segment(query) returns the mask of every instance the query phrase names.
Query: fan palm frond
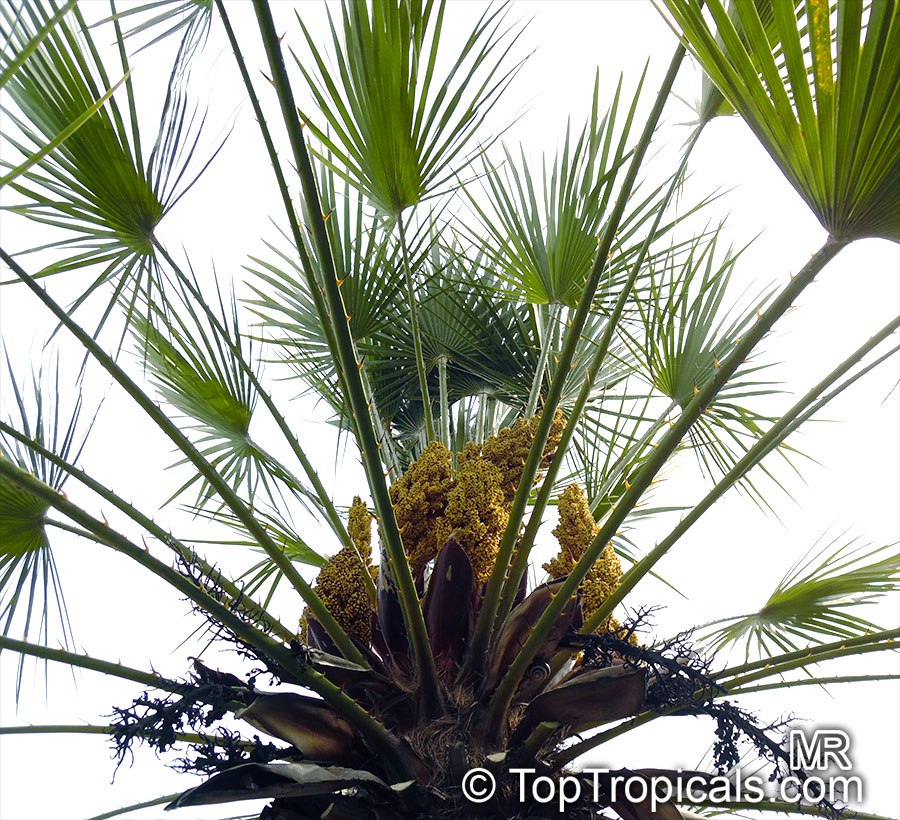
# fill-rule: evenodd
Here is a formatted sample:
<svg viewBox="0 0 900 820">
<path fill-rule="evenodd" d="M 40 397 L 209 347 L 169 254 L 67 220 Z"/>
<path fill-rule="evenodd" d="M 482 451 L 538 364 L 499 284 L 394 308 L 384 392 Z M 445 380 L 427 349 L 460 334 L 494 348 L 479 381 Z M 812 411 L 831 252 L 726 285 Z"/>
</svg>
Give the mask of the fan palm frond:
<svg viewBox="0 0 900 820">
<path fill-rule="evenodd" d="M 730 104 L 740 114 L 826 230 L 835 238 L 847 240 L 870 236 L 900 241 L 900 204 L 895 194 L 900 184 L 900 97 L 895 93 L 900 71 L 900 12 L 895 2 L 867 3 L 857 0 L 832 4 L 827 0 L 798 4 L 791 2 L 771 2 L 772 22 L 753 0 L 741 0 L 730 16 L 722 0 L 711 0 L 703 9 L 687 0 L 665 0 L 665 5 L 691 51 Z M 808 49 L 804 45 L 804 31 L 808 38 Z"/>
<path fill-rule="evenodd" d="M 55 249 L 62 257 L 43 268 L 40 275 L 91 269 L 93 278 L 76 301 L 76 307 L 107 282 L 114 282 L 113 295 L 100 323 L 104 324 L 116 300 L 143 290 L 149 299 L 161 286 L 154 248 L 154 231 L 206 166 L 190 175 L 204 119 L 190 106 L 173 73 L 153 144 L 147 153 L 132 108 L 118 105 L 110 75 L 115 70 L 103 62 L 91 31 L 77 7 L 48 29 L 48 22 L 58 16 L 52 3 L 29 3 L 17 17 L 6 11 L 0 17 L 0 37 L 21 46 L 40 40 L 4 86 L 16 108 L 3 108 L 14 129 L 6 129 L 5 137 L 12 148 L 26 158 L 49 144 L 53 150 L 39 152 L 39 158 L 9 186 L 20 198 L 7 209 L 42 224 L 68 232 L 71 236 L 46 243 L 40 250 Z M 123 82 L 131 101 L 133 93 L 125 50 L 121 50 Z"/>
<path fill-rule="evenodd" d="M 726 619 L 723 625 L 708 633 L 704 639 L 715 652 L 728 645 L 743 643 L 746 659 L 753 655 L 764 658 L 778 652 L 788 652 L 832 639 L 853 638 L 882 631 L 881 627 L 853 613 L 856 609 L 900 589 L 900 557 L 895 544 L 874 548 L 856 538 L 843 543 L 838 536 L 825 543 L 820 538 L 785 575 L 762 608 L 749 615 Z"/>
<path fill-rule="evenodd" d="M 440 192 L 472 158 L 468 153 L 473 136 L 519 68 L 505 68 L 505 60 L 518 35 L 505 25 L 506 3 L 486 10 L 476 23 L 453 63 L 443 74 L 438 63 L 438 45 L 443 35 L 445 0 L 376 0 L 373 4 L 343 3 L 338 27 L 329 16 L 336 73 L 327 66 L 325 51 L 298 17 L 313 61 L 296 60 L 318 107 L 318 115 L 306 117 L 308 126 L 329 152 L 319 158 L 356 187 L 383 213 L 396 218 L 404 209 Z"/>
<path fill-rule="evenodd" d="M 54 630 L 54 619 L 58 620 L 60 638 L 67 647 L 72 641 L 71 625 L 53 551 L 50 534 L 49 504 L 4 478 L 0 482 L 0 617 L 4 636 L 15 630 L 28 640 L 34 629 L 37 616 L 37 639 L 47 642 Z M 15 416 L 10 416 L 9 423 L 23 437 L 67 460 L 77 461 L 87 440 L 93 421 L 86 425 L 80 424 L 81 406 L 80 392 L 71 411 L 67 415 L 60 406 L 60 374 L 58 365 L 46 385 L 43 373 L 34 373 L 27 394 L 19 385 L 11 364 L 7 358 L 11 394 L 14 399 Z M 0 457 L 18 465 L 61 494 L 69 474 L 3 430 L 0 434 Z M 23 669 L 20 662 L 16 691 L 20 686 Z"/>
<path fill-rule="evenodd" d="M 551 163 L 545 158 L 539 171 L 531 167 L 522 148 L 518 162 L 504 145 L 505 162 L 495 168 L 485 158 L 482 185 L 488 196 L 489 206 L 482 206 L 472 191 L 468 191 L 469 202 L 479 217 L 479 227 L 470 232 L 487 263 L 530 303 L 577 306 L 597 250 L 597 239 L 606 218 L 618 175 L 627 157 L 631 123 L 640 98 L 639 88 L 624 111 L 619 110 L 622 87 L 621 79 L 608 110 L 601 115 L 599 74 L 595 79 L 590 117 L 580 133 L 573 134 L 568 124 L 562 150 Z"/>
<path fill-rule="evenodd" d="M 288 511 L 281 508 L 258 504 L 254 506 L 254 515 L 291 561 L 321 568 L 327 559 L 310 546 L 300 534 Z M 213 511 L 195 506 L 192 510 L 199 518 L 227 526 L 238 536 L 234 541 L 218 537 L 212 539 L 194 538 L 192 542 L 226 547 L 242 547 L 264 555 L 257 543 L 233 514 L 226 510 Z M 263 608 L 268 606 L 284 574 L 272 561 L 262 557 L 259 561 L 245 571 L 239 580 L 245 582 L 244 593 L 253 596 L 269 582 L 269 586 L 262 603 Z"/>
<path fill-rule="evenodd" d="M 240 331 L 236 300 L 233 295 L 229 306 L 220 298 L 214 321 L 192 301 L 182 286 L 178 303 L 144 305 L 140 317 L 135 313 L 132 323 L 138 346 L 162 398 L 188 419 L 200 435 L 197 446 L 235 490 L 246 492 L 252 501 L 260 487 L 269 499 L 277 499 L 285 489 L 314 501 L 300 480 L 264 450 L 249 434 L 258 398 L 257 388 L 260 365 L 252 344 Z M 173 494 L 172 499 L 199 483 L 197 506 L 202 507 L 214 501 L 215 495 L 210 483 L 195 474 Z"/>
<path fill-rule="evenodd" d="M 766 295 L 749 297 L 749 308 L 730 303 L 731 278 L 740 253 L 729 252 L 720 260 L 717 254 L 719 229 L 706 241 L 697 239 L 684 257 L 663 259 L 662 270 L 650 272 L 647 300 L 636 305 L 643 325 L 636 332 L 623 327 L 623 334 L 632 354 L 630 359 L 654 390 L 684 409 L 711 378 L 766 303 Z M 725 474 L 773 421 L 745 403 L 777 392 L 774 383 L 761 376 L 768 364 L 752 362 L 743 365 L 707 407 L 690 432 L 690 440 L 705 472 L 712 477 Z M 749 482 L 744 487 L 760 502 L 762 497 Z"/>
</svg>

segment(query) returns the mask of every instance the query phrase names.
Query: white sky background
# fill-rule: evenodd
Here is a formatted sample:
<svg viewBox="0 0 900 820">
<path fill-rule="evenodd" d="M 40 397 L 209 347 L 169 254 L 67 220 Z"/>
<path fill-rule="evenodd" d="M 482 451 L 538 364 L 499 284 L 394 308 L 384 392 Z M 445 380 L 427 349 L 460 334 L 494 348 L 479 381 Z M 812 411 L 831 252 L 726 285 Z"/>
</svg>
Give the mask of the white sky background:
<svg viewBox="0 0 900 820">
<path fill-rule="evenodd" d="M 834 423 L 809 426 L 791 441 L 820 463 L 802 462 L 803 482 L 780 471 L 795 500 L 771 491 L 780 521 L 733 494 L 702 519 L 658 568 L 690 598 L 681 601 L 653 582 L 642 585 L 630 603 L 667 603 L 658 617 L 658 634 L 671 634 L 686 626 L 759 608 L 789 566 L 827 530 L 833 538 L 844 531 L 878 545 L 898 540 L 898 413 L 896 360 L 864 380 L 826 409 Z M 631 89 L 649 56 L 648 89 L 656 88 L 674 48 L 674 39 L 649 2 L 519 2 L 512 16 L 533 18 L 520 50 L 537 49 L 501 103 L 502 119 L 528 108 L 507 135 L 508 143 L 551 154 L 562 137 L 568 115 L 579 128 L 588 110 L 595 69 L 609 100 L 620 70 Z M 172 251 L 185 247 L 195 267 L 238 277 L 247 255 L 262 252 L 262 239 L 276 238 L 268 218 L 283 220 L 270 168 L 218 21 L 191 80 L 196 99 L 209 100 L 209 140 L 234 119 L 234 129 L 222 152 L 200 182 L 164 223 L 159 235 Z M 684 204 L 717 190 L 728 192 L 709 212 L 711 220 L 728 216 L 727 237 L 738 246 L 759 235 L 738 266 L 738 282 L 754 286 L 785 282 L 823 242 L 825 233 L 739 120 L 718 120 L 708 127 L 693 155 Z M 79 648 L 94 656 L 173 676 L 184 675 L 194 644 L 177 647 L 193 627 L 185 604 L 160 583 L 98 547 L 57 539 L 56 553 Z M 41 735 L 0 737 L 0 818 L 80 818 L 192 786 L 196 779 L 174 773 L 143 748 L 110 784 L 114 767 L 107 738 Z M 895 315 L 900 301 L 897 246 L 872 240 L 856 243 L 830 264 L 765 344 L 764 360 L 781 362 L 773 374 L 794 395 L 804 391 Z M 893 683 L 869 683 L 825 692 L 809 687 L 744 698 L 745 705 L 772 720 L 785 713 L 852 730 L 855 770 L 865 778 L 868 810 L 898 817 L 898 687 Z M 111 388 L 81 463 L 122 495 L 151 508 L 169 495 L 176 479 L 162 470 L 175 459 L 168 444 L 117 388 Z M 49 695 L 44 696 L 43 669 L 27 662 L 25 695 L 16 709 L 14 694 L 16 658 L 7 652 L 0 656 L 0 724 L 105 723 L 112 705 L 125 706 L 141 689 L 125 682 L 49 665 Z M 696 766 L 712 742 L 714 725 L 708 719 L 663 720 L 630 734 L 584 764 L 642 767 Z M 335 437 L 312 401 L 302 399 L 287 406 L 302 441 L 344 505 L 365 485 L 352 452 L 335 468 Z M 0 295 L 3 341 L 21 379 L 39 360 L 52 324 L 23 288 L 3 288 Z M 155 131 L 171 54 L 165 45 L 144 53 L 135 65 L 147 138 Z M 700 500 L 705 487 L 691 461 L 683 459 L 659 493 L 676 504 Z M 252 72 L 265 66 L 249 2 L 230 7 Z M 687 135 L 691 111 L 674 99 L 667 109 L 661 139 L 676 147 Z M 826 668 L 828 674 L 898 671 L 896 659 L 868 656 Z M 11 250 L 37 243 L 43 234 L 4 215 L 0 240 Z M 447 39 L 462 36 L 481 2 L 451 2 Z M 301 48 L 301 35 L 288 2 L 277 2 L 273 7 L 286 43 Z M 85 409 L 90 412 L 107 391 L 104 379 L 89 371 Z M 688 69 L 678 82 L 681 97 L 699 96 L 699 74 Z M 81 354 L 63 333 L 57 339 L 63 363 L 77 367 Z M 897 600 L 865 614 L 891 627 L 896 623 Z M 321 3 L 296 3 L 304 19 L 321 22 Z M 279 600 L 285 624 L 299 616 L 299 603 Z M 217 817 L 229 808 L 178 812 L 175 817 Z M 294 384 L 274 384 L 281 406 L 297 392 Z M 74 294 L 73 283 L 55 282 L 57 298 Z M 107 5 L 87 3 L 88 15 L 103 16 Z M 223 669 L 240 663 L 227 653 L 218 660 Z M 9 414 L 11 397 L 3 390 L 3 416 Z M 788 408 L 791 395 L 784 395 L 771 406 Z M 81 497 L 73 480 L 66 488 L 75 501 Z M 646 532 L 641 547 L 650 549 L 655 533 Z M 137 817 L 161 816 L 157 808 L 133 814 Z M 200 521 L 185 531 L 203 537 Z M 324 536 L 320 547 L 327 552 L 334 545 Z M 273 96 L 263 80 L 257 91 Z"/>
</svg>

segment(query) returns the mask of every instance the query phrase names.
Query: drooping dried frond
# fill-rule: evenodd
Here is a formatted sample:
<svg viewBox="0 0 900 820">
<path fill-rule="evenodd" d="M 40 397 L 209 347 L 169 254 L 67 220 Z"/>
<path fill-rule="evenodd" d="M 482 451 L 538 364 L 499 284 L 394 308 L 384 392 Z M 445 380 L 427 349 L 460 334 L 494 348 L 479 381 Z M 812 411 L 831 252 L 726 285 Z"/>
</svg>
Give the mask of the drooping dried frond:
<svg viewBox="0 0 900 820">
<path fill-rule="evenodd" d="M 443 543 L 437 536 L 437 529 L 446 504 L 449 492 L 453 484 L 452 455 L 441 442 L 432 442 L 410 466 L 408 470 L 390 489 L 390 496 L 398 526 L 402 535 L 404 548 L 414 572 L 420 571 L 426 563 L 435 557 Z"/>
</svg>

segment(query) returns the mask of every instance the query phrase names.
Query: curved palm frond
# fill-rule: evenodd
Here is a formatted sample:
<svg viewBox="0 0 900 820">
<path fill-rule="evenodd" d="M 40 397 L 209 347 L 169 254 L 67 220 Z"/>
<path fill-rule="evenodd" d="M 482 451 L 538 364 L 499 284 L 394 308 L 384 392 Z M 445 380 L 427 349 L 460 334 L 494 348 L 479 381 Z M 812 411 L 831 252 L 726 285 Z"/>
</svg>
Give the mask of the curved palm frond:
<svg viewBox="0 0 900 820">
<path fill-rule="evenodd" d="M 722 0 L 709 1 L 703 9 L 687 0 L 665 0 L 665 5 L 691 51 L 730 104 L 740 114 L 826 230 L 836 238 L 848 240 L 871 236 L 900 241 L 900 203 L 895 195 L 900 183 L 900 99 L 895 91 L 900 78 L 900 6 L 891 0 L 869 4 L 856 0 L 832 4 L 827 0 L 804 3 L 772 2 L 773 24 L 752 0 L 737 2 L 730 17 Z M 803 47 L 806 31 L 809 47 Z M 708 23 L 704 10 L 712 15 Z"/>
<path fill-rule="evenodd" d="M 260 364 L 252 342 L 241 333 L 237 304 L 233 294 L 227 308 L 215 279 L 220 304 L 207 306 L 215 313 L 210 317 L 193 302 L 183 283 L 178 286 L 179 303 L 141 305 L 141 316 L 133 314 L 132 325 L 137 344 L 161 397 L 188 419 L 201 436 L 197 445 L 235 492 L 245 492 L 252 505 L 260 488 L 271 502 L 280 499 L 285 490 L 314 505 L 318 499 L 289 469 L 268 453 L 251 437 L 250 428 L 259 396 L 257 388 Z M 202 508 L 211 503 L 221 506 L 211 485 L 197 473 L 172 494 L 171 500 L 199 483 L 195 508 Z"/>
<path fill-rule="evenodd" d="M 481 186 L 488 197 L 488 206 L 481 205 L 473 192 L 466 188 L 469 203 L 479 218 L 478 228 L 469 230 L 476 247 L 491 267 L 518 293 L 531 303 L 576 306 L 586 283 L 597 251 L 597 243 L 616 185 L 617 177 L 627 159 L 630 130 L 640 95 L 635 94 L 627 110 L 619 112 L 622 82 L 620 77 L 609 110 L 600 115 L 600 82 L 598 74 L 594 84 L 590 117 L 577 137 L 568 124 L 562 150 L 551 163 L 545 157 L 539 170 L 532 170 L 522 147 L 518 162 L 504 145 L 505 161 L 497 168 L 485 159 Z"/>
<path fill-rule="evenodd" d="M 631 352 L 630 360 L 655 391 L 684 409 L 710 379 L 747 329 L 754 323 L 767 301 L 768 293 L 741 298 L 748 307 L 730 303 L 731 279 L 741 252 L 728 251 L 720 260 L 716 254 L 721 227 L 707 239 L 696 239 L 684 256 L 662 257 L 659 271 L 651 264 L 646 301 L 639 301 L 636 308 L 642 323 L 634 331 L 623 325 L 622 335 Z M 762 376 L 769 364 L 751 361 L 742 366 L 705 409 L 689 435 L 703 471 L 712 478 L 725 474 L 774 421 L 745 403 L 777 392 L 775 384 Z M 766 504 L 764 497 L 748 480 L 741 485 L 759 504 Z"/>
<path fill-rule="evenodd" d="M 764 658 L 780 652 L 788 652 L 831 639 L 854 638 L 882 631 L 881 627 L 853 613 L 856 608 L 869 604 L 900 589 L 900 557 L 895 544 L 875 548 L 856 539 L 840 543 L 840 535 L 826 543 L 816 542 L 789 570 L 760 610 L 749 615 L 726 619 L 723 625 L 705 635 L 704 639 L 713 652 L 732 644 L 744 643 L 744 656 L 749 660 L 752 655 Z"/>
<path fill-rule="evenodd" d="M 185 59 L 204 44 L 208 36 L 212 21 L 213 0 L 151 0 L 115 12 L 112 16 L 99 22 L 98 25 L 114 20 L 120 25 L 124 21 L 128 20 L 131 24 L 123 33 L 123 40 L 141 36 L 150 38 L 141 46 L 140 50 L 148 48 L 179 32 L 182 36 L 179 59 Z"/>
</svg>

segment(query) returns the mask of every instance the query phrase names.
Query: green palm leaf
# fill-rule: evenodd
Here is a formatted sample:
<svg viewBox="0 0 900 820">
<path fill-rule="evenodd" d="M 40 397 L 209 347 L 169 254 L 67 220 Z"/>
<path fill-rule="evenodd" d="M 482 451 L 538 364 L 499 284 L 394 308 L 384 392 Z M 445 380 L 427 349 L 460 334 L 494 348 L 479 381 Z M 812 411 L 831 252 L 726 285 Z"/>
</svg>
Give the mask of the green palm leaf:
<svg viewBox="0 0 900 820">
<path fill-rule="evenodd" d="M 623 329 L 623 335 L 631 351 L 631 361 L 654 390 L 684 409 L 712 377 L 743 334 L 755 321 L 766 300 L 765 296 L 744 297 L 750 308 L 735 306 L 730 300 L 731 278 L 740 254 L 729 251 L 719 260 L 717 252 L 718 230 L 707 240 L 697 239 L 685 255 L 661 259 L 660 271 L 652 264 L 646 298 L 636 306 L 642 324 L 637 330 Z M 713 478 L 726 473 L 758 438 L 772 421 L 745 403 L 776 392 L 774 384 L 761 375 L 767 364 L 754 362 L 743 365 L 710 404 L 690 432 L 690 441 L 705 472 Z M 765 504 L 765 498 L 746 479 L 742 485 L 758 503 Z"/>
<path fill-rule="evenodd" d="M 151 151 L 145 155 L 132 104 L 133 93 L 124 46 L 120 51 L 130 107 L 123 109 L 116 100 L 110 69 L 102 60 L 93 36 L 76 5 L 72 16 L 63 16 L 48 32 L 47 25 L 56 16 L 54 5 L 37 1 L 16 18 L 6 8 L 0 15 L 0 36 L 20 49 L 40 40 L 4 86 L 16 108 L 2 108 L 12 126 L 3 133 L 12 150 L 35 161 L 8 186 L 20 196 L 20 203 L 7 206 L 9 210 L 70 235 L 33 250 L 54 249 L 60 257 L 42 270 L 43 275 L 90 268 L 93 277 L 75 303 L 75 307 L 107 282 L 114 281 L 113 296 L 99 324 L 105 323 L 114 303 L 126 293 L 144 291 L 148 298 L 161 287 L 153 243 L 155 229 L 200 175 L 186 176 L 197 147 L 203 118 L 189 106 L 173 72 Z"/>
<path fill-rule="evenodd" d="M 334 173 L 325 168 L 319 178 L 323 207 L 330 216 L 326 224 L 337 275 L 341 282 L 341 294 L 350 322 L 350 331 L 356 344 L 376 336 L 389 325 L 401 320 L 401 291 L 403 281 L 398 259 L 399 251 L 386 232 L 378 226 L 368 229 L 362 199 L 345 184 L 342 191 L 336 190 Z M 297 255 L 266 242 L 270 255 L 266 258 L 252 257 L 250 289 L 254 295 L 245 301 L 267 329 L 266 342 L 279 347 L 283 357 L 339 415 L 345 410 L 339 396 L 337 371 L 328 344 L 329 326 L 320 319 Z M 306 249 L 318 279 L 322 277 L 322 264 L 311 242 L 306 242 Z"/>
<path fill-rule="evenodd" d="M 597 238 L 607 214 L 617 176 L 627 158 L 630 127 L 641 93 L 636 92 L 628 109 L 620 114 L 621 79 L 608 112 L 601 116 L 599 74 L 595 79 L 590 117 L 582 131 L 575 136 L 568 125 L 562 151 L 551 163 L 545 158 L 540 169 L 532 170 L 522 148 L 518 162 L 504 145 L 505 161 L 498 169 L 484 160 L 483 186 L 490 205 L 482 206 L 472 191 L 467 191 L 470 204 L 479 217 L 478 227 L 469 230 L 477 249 L 510 286 L 532 303 L 577 306 L 597 251 Z"/>
<path fill-rule="evenodd" d="M 895 544 L 874 548 L 855 539 L 840 544 L 837 537 L 819 547 L 819 541 L 789 570 L 761 609 L 749 615 L 726 619 L 724 625 L 706 635 L 705 639 L 715 652 L 728 645 L 743 642 L 746 658 L 755 653 L 764 658 L 775 652 L 787 652 L 830 639 L 853 638 L 881 631 L 881 627 L 853 613 L 853 609 L 873 602 L 900 589 L 900 559 Z"/>
<path fill-rule="evenodd" d="M 268 606 L 283 577 L 283 573 L 279 569 L 265 554 L 235 516 L 227 510 L 213 511 L 198 509 L 194 510 L 200 518 L 225 525 L 240 537 L 235 540 L 228 540 L 220 537 L 213 539 L 192 539 L 192 543 L 206 543 L 216 546 L 234 546 L 247 548 L 261 556 L 259 561 L 243 572 L 239 580 L 246 582 L 243 591 L 253 597 L 269 580 L 270 584 L 263 599 L 263 607 Z M 301 535 L 285 510 L 257 504 L 254 508 L 254 515 L 291 561 L 321 568 L 327 559 L 311 547 Z"/>
<path fill-rule="evenodd" d="M 220 297 L 215 323 L 192 302 L 188 293 L 182 289 L 180 304 L 145 305 L 142 316 L 133 318 L 134 333 L 154 382 L 162 398 L 187 418 L 199 434 L 198 447 L 236 491 L 245 491 L 252 501 L 260 486 L 270 499 L 279 498 L 283 487 L 305 496 L 307 492 L 302 483 L 258 445 L 249 434 L 258 395 L 253 380 L 259 376 L 259 364 L 251 343 L 240 332 L 236 301 L 233 296 L 229 308 Z M 208 481 L 196 473 L 173 494 L 172 499 L 198 484 L 197 506 L 202 507 L 214 500 L 215 494 Z M 241 362 L 249 364 L 249 373 Z"/>
<path fill-rule="evenodd" d="M 57 619 L 61 639 L 67 647 L 72 642 L 72 631 L 48 530 L 50 505 L 3 477 L 0 481 L 0 615 L 4 637 L 15 631 L 28 640 L 36 625 L 39 641 L 48 641 Z M 7 359 L 11 394 L 14 399 L 15 415 L 9 419 L 10 426 L 20 431 L 24 437 L 68 460 L 77 460 L 90 432 L 91 423 L 82 431 L 79 424 L 81 405 L 80 393 L 67 419 L 60 407 L 59 366 L 46 386 L 40 372 L 32 377 L 29 397 L 20 389 L 11 365 Z M 62 493 L 68 474 L 12 436 L 0 432 L 0 458 L 11 461 L 56 491 Z M 16 691 L 21 684 L 23 668 L 20 662 Z"/>
<path fill-rule="evenodd" d="M 330 152 L 320 158 L 362 192 L 382 212 L 393 217 L 455 180 L 461 166 L 472 160 L 465 154 L 475 133 L 519 67 L 506 68 L 501 64 L 518 36 L 504 26 L 506 4 L 484 11 L 447 73 L 441 73 L 438 63 L 438 45 L 442 35 L 445 0 L 377 0 L 373 3 L 345 2 L 341 6 L 340 33 L 329 15 L 336 72 L 327 67 L 325 52 L 300 19 L 312 61 L 296 60 L 317 105 L 319 115 L 307 118 L 309 128 Z"/>
<path fill-rule="evenodd" d="M 872 235 L 900 241 L 900 202 L 895 194 L 900 184 L 900 98 L 895 92 L 900 79 L 900 12 L 894 0 L 867 4 L 859 0 L 838 3 L 833 14 L 829 0 L 810 0 L 795 13 L 794 3 L 773 2 L 774 24 L 767 25 L 754 0 L 738 0 L 730 17 L 722 0 L 711 0 L 705 6 L 713 19 L 710 25 L 701 7 L 685 0 L 666 0 L 665 4 L 687 44 L 726 99 L 743 118 L 824 227 L 836 238 L 854 239 Z M 804 47 L 803 31 L 807 32 L 809 48 Z"/>
<path fill-rule="evenodd" d="M 41 43 L 74 7 L 76 0 L 70 0 L 50 18 L 42 22 L 41 26 L 27 39 L 27 34 L 18 41 L 16 49 L 10 52 L 0 52 L 0 88 L 4 87 L 16 74 L 24 63 L 28 60 Z M 48 154 L 54 151 L 67 139 L 104 106 L 121 83 L 119 83 L 86 109 L 53 138 L 26 156 L 24 160 L 0 177 L 0 188 L 15 180 Z M 0 12 L 4 19 L 3 27 L 9 26 L 10 30 L 14 29 L 22 18 L 24 9 L 20 7 L 14 16 L 9 8 L 4 7 Z"/>
</svg>

